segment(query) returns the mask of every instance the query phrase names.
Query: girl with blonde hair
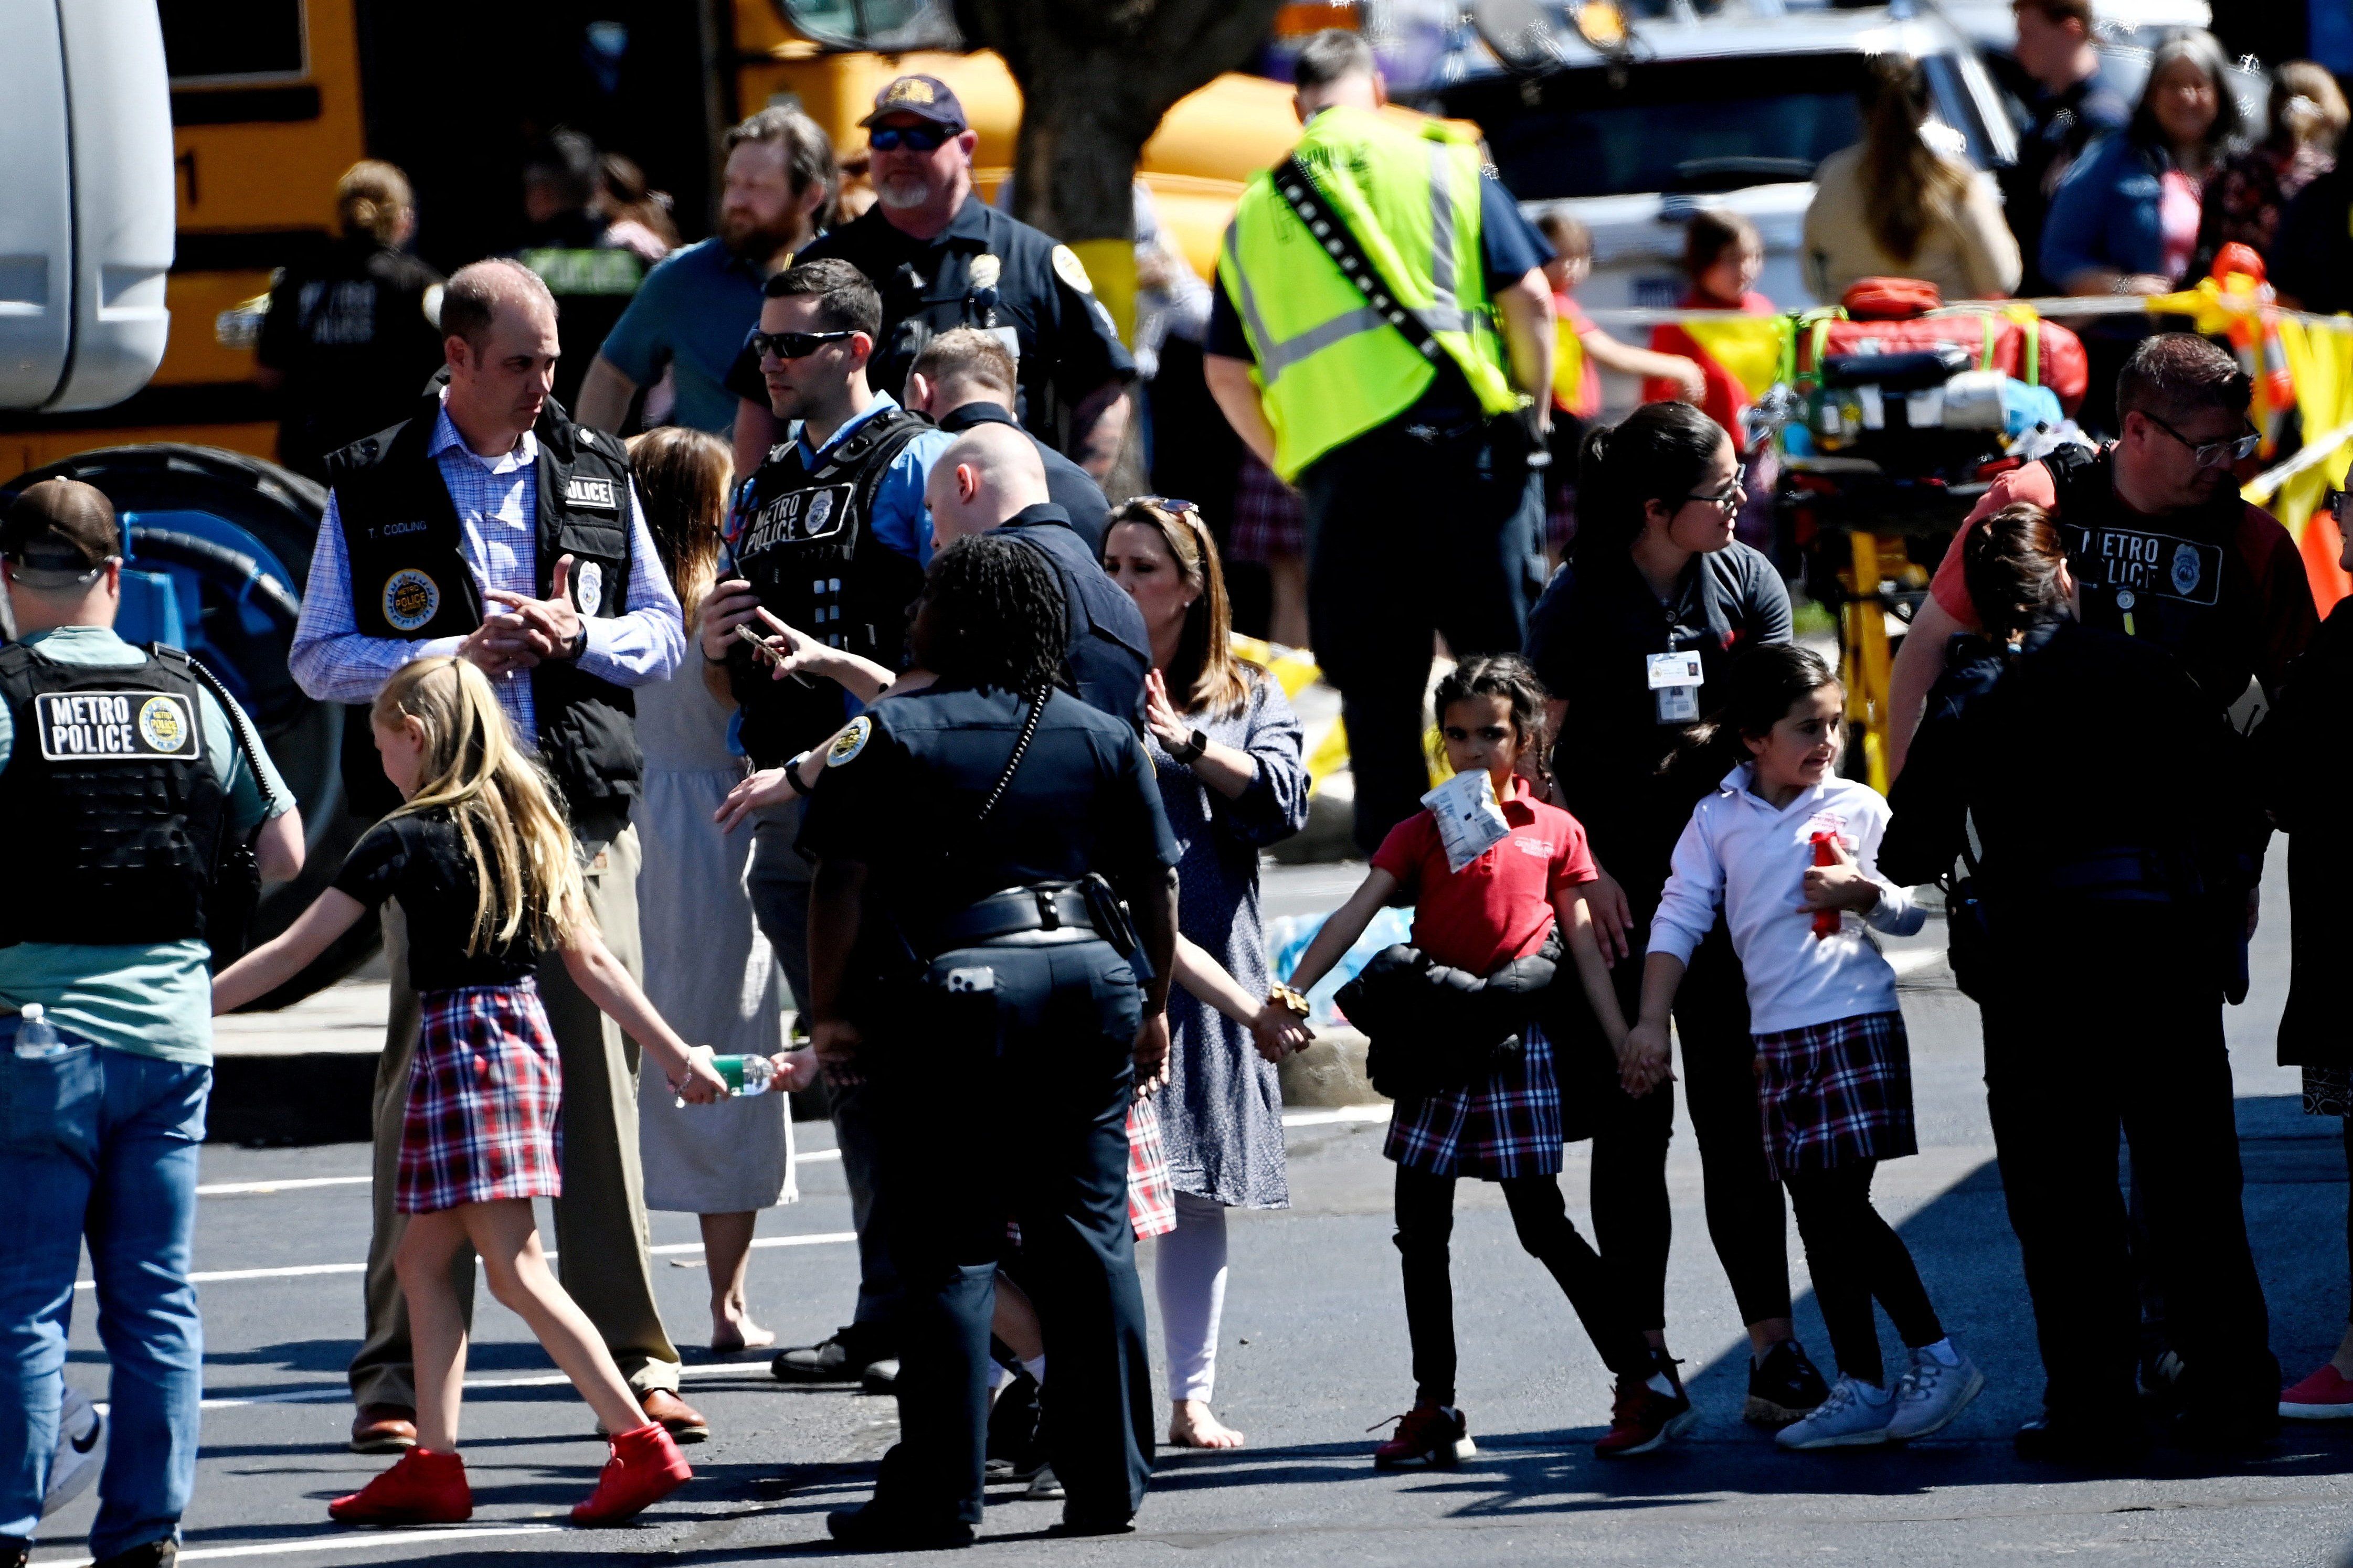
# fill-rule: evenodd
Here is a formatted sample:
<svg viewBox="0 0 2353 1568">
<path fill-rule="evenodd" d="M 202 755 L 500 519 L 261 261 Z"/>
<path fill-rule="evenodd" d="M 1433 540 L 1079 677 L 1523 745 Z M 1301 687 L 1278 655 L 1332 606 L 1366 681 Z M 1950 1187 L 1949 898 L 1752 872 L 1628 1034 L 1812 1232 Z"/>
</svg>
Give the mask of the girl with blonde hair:
<svg viewBox="0 0 2353 1568">
<path fill-rule="evenodd" d="M 559 1195 L 560 1061 L 533 978 L 539 951 L 558 949 L 577 986 L 652 1054 L 676 1094 L 701 1103 L 726 1092 L 705 1047 L 688 1047 L 659 1016 L 603 941 L 585 901 L 579 856 L 554 791 L 516 741 L 484 674 L 453 657 L 410 662 L 387 680 L 370 714 L 385 772 L 405 803 L 364 836 L 332 884 L 288 931 L 216 976 L 214 1011 L 227 1013 L 289 980 L 385 898 L 397 899 L 407 924 L 409 980 L 419 995 L 423 1021 L 407 1090 L 395 1205 L 410 1218 L 395 1260 L 412 1322 L 418 1439 L 392 1469 L 329 1506 L 332 1518 L 361 1524 L 454 1522 L 470 1517 L 471 1496 L 456 1444 L 466 1349 L 466 1326 L 449 1269 L 464 1247 L 480 1254 L 494 1297 L 522 1317 L 593 1408 L 610 1437 L 610 1453 L 593 1495 L 571 1511 L 578 1524 L 616 1523 L 667 1495 L 692 1475 L 667 1431 L 648 1419 L 592 1325 L 551 1273 L 536 1232 L 533 1199 Z"/>
</svg>

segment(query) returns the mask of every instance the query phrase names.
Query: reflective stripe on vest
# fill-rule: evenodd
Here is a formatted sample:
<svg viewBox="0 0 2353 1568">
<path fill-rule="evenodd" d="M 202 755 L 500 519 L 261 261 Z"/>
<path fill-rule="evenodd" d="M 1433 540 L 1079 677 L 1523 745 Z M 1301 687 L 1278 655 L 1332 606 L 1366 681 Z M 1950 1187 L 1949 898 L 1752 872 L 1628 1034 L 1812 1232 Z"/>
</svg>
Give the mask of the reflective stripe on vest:
<svg viewBox="0 0 2353 1568">
<path fill-rule="evenodd" d="M 1409 310 L 1456 365 L 1485 412 L 1497 415 L 1518 407 L 1494 331 L 1480 253 L 1479 171 L 1475 148 L 1444 125 L 1409 130 L 1363 111 L 1332 110 L 1316 117 L 1299 150 L 1317 184 L 1303 220 L 1263 174 L 1248 188 L 1222 245 L 1219 274 L 1249 336 L 1268 419 L 1276 435 L 1276 470 L 1289 480 L 1321 455 L 1402 413 L 1427 391 L 1435 372 L 1398 325 Z M 1373 307 L 1333 258 L 1329 225 L 1345 222 L 1395 300 L 1398 323 Z"/>
</svg>

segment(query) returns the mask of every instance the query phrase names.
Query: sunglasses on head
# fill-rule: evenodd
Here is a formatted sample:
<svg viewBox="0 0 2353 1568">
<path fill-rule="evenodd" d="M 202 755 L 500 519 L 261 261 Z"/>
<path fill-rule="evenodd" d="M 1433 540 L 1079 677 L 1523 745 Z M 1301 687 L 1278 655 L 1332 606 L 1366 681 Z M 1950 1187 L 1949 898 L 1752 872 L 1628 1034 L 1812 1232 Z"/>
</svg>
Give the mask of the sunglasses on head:
<svg viewBox="0 0 2353 1568">
<path fill-rule="evenodd" d="M 849 330 L 816 332 L 778 332 L 754 331 L 748 341 L 755 355 L 767 356 L 772 355 L 779 360 L 794 360 L 812 354 L 824 343 L 847 340 L 858 334 Z"/>
<path fill-rule="evenodd" d="M 877 126 L 870 129 L 869 142 L 871 149 L 877 152 L 895 152 L 903 147 L 913 152 L 928 153 L 935 150 L 958 132 L 933 122 L 912 126 Z"/>
<path fill-rule="evenodd" d="M 1132 504 L 1154 507 L 1173 516 L 1182 518 L 1189 516 L 1196 521 L 1199 521 L 1199 509 L 1197 503 L 1187 500 L 1152 496 L 1133 497 Z"/>
</svg>

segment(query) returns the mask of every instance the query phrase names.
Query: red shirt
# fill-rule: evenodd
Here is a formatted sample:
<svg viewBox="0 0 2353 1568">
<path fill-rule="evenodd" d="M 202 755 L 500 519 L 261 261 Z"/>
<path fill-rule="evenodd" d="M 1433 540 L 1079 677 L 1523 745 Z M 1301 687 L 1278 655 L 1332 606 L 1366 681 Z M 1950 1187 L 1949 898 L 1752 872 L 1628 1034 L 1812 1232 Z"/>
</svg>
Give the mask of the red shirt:
<svg viewBox="0 0 2353 1568">
<path fill-rule="evenodd" d="M 1433 962 L 1484 975 L 1500 964 L 1537 952 L 1555 919 L 1552 899 L 1560 889 L 1596 879 L 1598 873 L 1582 826 L 1568 813 L 1530 797 L 1526 780 L 1514 775 L 1511 795 L 1501 805 L 1510 833 L 1460 872 L 1451 871 L 1436 822 L 1427 808 L 1393 828 L 1374 856 L 1372 865 L 1393 875 L 1416 906 L 1412 940 Z"/>
<path fill-rule="evenodd" d="M 1740 421 L 1751 400 L 1746 385 L 1701 345 L 1683 325 L 1661 325 L 1653 328 L 1650 347 L 1654 351 L 1694 359 L 1703 373 L 1706 388 L 1699 406 L 1738 442 L 1745 439 Z M 1769 299 L 1752 289 L 1735 307 L 1692 291 L 1680 303 L 1680 309 L 1694 310 L 1721 310 L 1734 308 L 1748 315 L 1769 316 L 1778 312 Z M 1675 400 L 1682 396 L 1681 389 L 1671 379 L 1649 378 L 1643 382 L 1641 396 L 1645 402 Z"/>
<path fill-rule="evenodd" d="M 2262 646 L 2253 651 L 2253 669 L 2267 692 L 2275 692 L 2288 668 L 2309 643 L 2319 621 L 2313 591 L 2296 542 L 2269 512 L 2247 502 L 2237 534 L 2237 547 L 2263 597 L 2258 617 L 2262 629 Z M 2049 509 L 2056 506 L 2055 489 L 2049 468 L 2037 461 L 1997 476 L 1955 535 L 1931 582 L 1933 601 L 1967 628 L 1978 629 L 1979 622 L 1965 584 L 1962 561 L 1964 540 L 1980 520 L 2014 502 L 2028 502 Z"/>
</svg>

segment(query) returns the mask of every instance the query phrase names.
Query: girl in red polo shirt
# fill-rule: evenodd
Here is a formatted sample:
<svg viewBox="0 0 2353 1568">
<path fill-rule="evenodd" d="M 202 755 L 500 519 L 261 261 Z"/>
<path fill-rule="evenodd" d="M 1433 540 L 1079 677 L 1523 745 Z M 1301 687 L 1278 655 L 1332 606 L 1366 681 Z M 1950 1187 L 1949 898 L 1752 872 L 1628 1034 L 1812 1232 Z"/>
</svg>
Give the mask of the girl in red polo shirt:
<svg viewBox="0 0 2353 1568">
<path fill-rule="evenodd" d="M 1652 1451 L 1691 1421 L 1690 1407 L 1672 1368 L 1648 1347 L 1598 1256 L 1568 1219 L 1558 1183 L 1564 1151 L 1562 1107 L 1550 1044 L 1540 1026 L 1529 1024 L 1521 1053 L 1479 1080 L 1397 1102 L 1384 1153 L 1397 1163 L 1397 1232 L 1417 1388 L 1416 1404 L 1376 1453 L 1376 1465 L 1450 1464 L 1471 1448 L 1465 1416 L 1453 1404 L 1456 1364 L 1449 1255 L 1456 1179 L 1468 1175 L 1501 1184 L 1522 1246 L 1554 1275 L 1618 1382 L 1612 1425 L 1595 1450 L 1605 1458 Z M 1522 760 L 1542 758 L 1546 694 L 1530 668 L 1515 655 L 1467 659 L 1440 683 L 1434 700 L 1449 761 L 1457 773 L 1486 771 L 1509 831 L 1459 870 L 1451 869 L 1436 818 L 1426 809 L 1390 831 L 1361 887 L 1317 931 L 1290 983 L 1309 990 L 1356 942 L 1378 910 L 1396 902 L 1414 903 L 1413 942 L 1432 963 L 1482 974 L 1542 949 L 1556 921 L 1604 1032 L 1614 1045 L 1627 1031 L 1582 895 L 1597 873 L 1577 820 L 1535 797 L 1516 770 Z"/>
</svg>

